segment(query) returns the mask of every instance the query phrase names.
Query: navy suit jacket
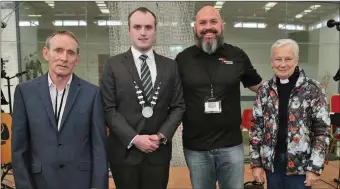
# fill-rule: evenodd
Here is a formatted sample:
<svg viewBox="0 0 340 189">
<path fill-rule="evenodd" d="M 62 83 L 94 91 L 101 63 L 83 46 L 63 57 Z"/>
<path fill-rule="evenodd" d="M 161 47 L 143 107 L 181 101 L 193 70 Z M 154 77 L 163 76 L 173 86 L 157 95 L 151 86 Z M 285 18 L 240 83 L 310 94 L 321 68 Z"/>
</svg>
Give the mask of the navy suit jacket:
<svg viewBox="0 0 340 189">
<path fill-rule="evenodd" d="M 16 189 L 84 189 L 97 188 L 104 189 L 108 188 L 108 171 L 106 149 L 106 132 L 100 91 L 98 87 L 81 79 L 74 74 L 71 83 L 59 131 L 58 131 L 51 100 L 48 83 L 48 75 L 46 74 L 35 79 L 17 85 L 14 96 L 13 120 L 12 129 L 12 162 Z"/>
</svg>

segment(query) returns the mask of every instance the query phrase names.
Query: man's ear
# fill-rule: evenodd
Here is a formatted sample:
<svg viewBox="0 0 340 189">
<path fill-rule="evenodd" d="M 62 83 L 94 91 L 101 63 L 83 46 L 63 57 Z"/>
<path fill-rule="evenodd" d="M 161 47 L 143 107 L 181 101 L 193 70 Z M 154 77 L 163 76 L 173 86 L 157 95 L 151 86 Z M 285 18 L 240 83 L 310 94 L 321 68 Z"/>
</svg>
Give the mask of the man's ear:
<svg viewBox="0 0 340 189">
<path fill-rule="evenodd" d="M 194 23 L 194 32 L 195 34 L 197 30 L 197 26 L 195 21 Z"/>
<path fill-rule="evenodd" d="M 48 52 L 49 54 L 49 49 L 46 47 L 45 46 L 42 50 L 42 54 L 46 61 L 50 60 L 49 59 Z"/>
<path fill-rule="evenodd" d="M 78 53 L 77 58 L 74 64 L 74 67 L 77 66 L 78 63 L 80 59 L 80 53 L 79 55 Z"/>
</svg>

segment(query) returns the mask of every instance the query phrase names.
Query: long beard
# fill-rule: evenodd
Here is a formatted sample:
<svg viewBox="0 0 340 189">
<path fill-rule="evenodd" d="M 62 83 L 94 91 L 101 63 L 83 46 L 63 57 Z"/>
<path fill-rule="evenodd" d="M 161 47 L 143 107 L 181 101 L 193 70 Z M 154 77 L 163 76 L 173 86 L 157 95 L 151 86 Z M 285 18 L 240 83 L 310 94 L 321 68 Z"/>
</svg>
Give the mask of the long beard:
<svg viewBox="0 0 340 189">
<path fill-rule="evenodd" d="M 217 35 L 215 39 L 214 39 L 209 42 L 204 40 L 202 36 L 201 39 L 197 34 L 196 32 L 195 35 L 195 42 L 197 47 L 200 48 L 205 52 L 209 54 L 216 52 L 217 48 L 218 48 L 223 45 L 224 41 L 224 39 L 223 34 L 219 35 Z"/>
</svg>

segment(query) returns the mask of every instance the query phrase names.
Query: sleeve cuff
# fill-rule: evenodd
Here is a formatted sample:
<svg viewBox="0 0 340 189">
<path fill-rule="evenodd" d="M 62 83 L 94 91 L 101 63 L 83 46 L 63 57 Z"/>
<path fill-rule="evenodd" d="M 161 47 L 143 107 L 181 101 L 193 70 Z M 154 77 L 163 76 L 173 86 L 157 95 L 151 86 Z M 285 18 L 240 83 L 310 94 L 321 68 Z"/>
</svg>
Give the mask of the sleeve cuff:
<svg viewBox="0 0 340 189">
<path fill-rule="evenodd" d="M 137 136 L 137 134 L 131 141 L 127 147 L 129 149 L 132 147 L 133 143 Z"/>
</svg>

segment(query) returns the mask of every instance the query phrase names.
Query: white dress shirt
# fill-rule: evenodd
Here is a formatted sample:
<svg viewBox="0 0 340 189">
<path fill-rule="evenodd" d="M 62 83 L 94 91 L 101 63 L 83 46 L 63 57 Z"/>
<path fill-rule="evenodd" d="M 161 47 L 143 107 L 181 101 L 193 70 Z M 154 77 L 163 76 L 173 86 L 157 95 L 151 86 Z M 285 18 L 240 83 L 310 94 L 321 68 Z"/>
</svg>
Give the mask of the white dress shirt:
<svg viewBox="0 0 340 189">
<path fill-rule="evenodd" d="M 148 52 L 144 53 L 144 54 L 148 56 L 148 57 L 146 60 L 146 62 L 149 68 L 151 76 L 153 86 L 155 86 L 155 82 L 157 75 L 157 70 L 155 61 L 154 56 L 153 50 L 151 48 Z M 141 78 L 141 66 L 143 61 L 139 58 L 143 53 L 139 51 L 132 46 L 131 49 L 131 50 L 136 67 L 140 78 Z M 136 135 L 131 141 L 127 147 L 128 149 L 131 148 L 132 144 L 136 137 Z"/>
<path fill-rule="evenodd" d="M 58 131 L 60 128 L 60 126 L 67 99 L 72 79 L 72 74 L 71 76 L 67 83 L 66 88 L 62 90 L 57 90 L 56 86 L 53 82 L 50 77 L 50 74 L 48 74 L 48 82 L 50 95 L 53 109 L 54 114 L 55 112 L 55 116 L 56 118 L 56 114 L 60 111 L 58 110 L 61 108 L 59 118 L 59 120 L 57 124 L 58 126 Z M 60 107 L 63 93 L 65 89 L 66 89 L 61 107 Z M 55 110 L 56 102 L 57 104 L 57 110 Z M 57 99 L 57 103 L 56 100 L 56 95 L 58 95 Z"/>
<path fill-rule="evenodd" d="M 155 83 L 155 82 L 157 74 L 156 63 L 155 64 L 154 54 L 152 49 L 151 48 L 148 52 L 144 53 L 144 54 L 148 56 L 148 57 L 146 60 L 146 62 L 149 68 L 151 75 L 152 83 L 154 87 Z M 143 53 L 139 51 L 132 46 L 131 49 L 134 61 L 140 78 L 141 78 L 141 66 L 143 61 L 139 58 Z"/>
</svg>

